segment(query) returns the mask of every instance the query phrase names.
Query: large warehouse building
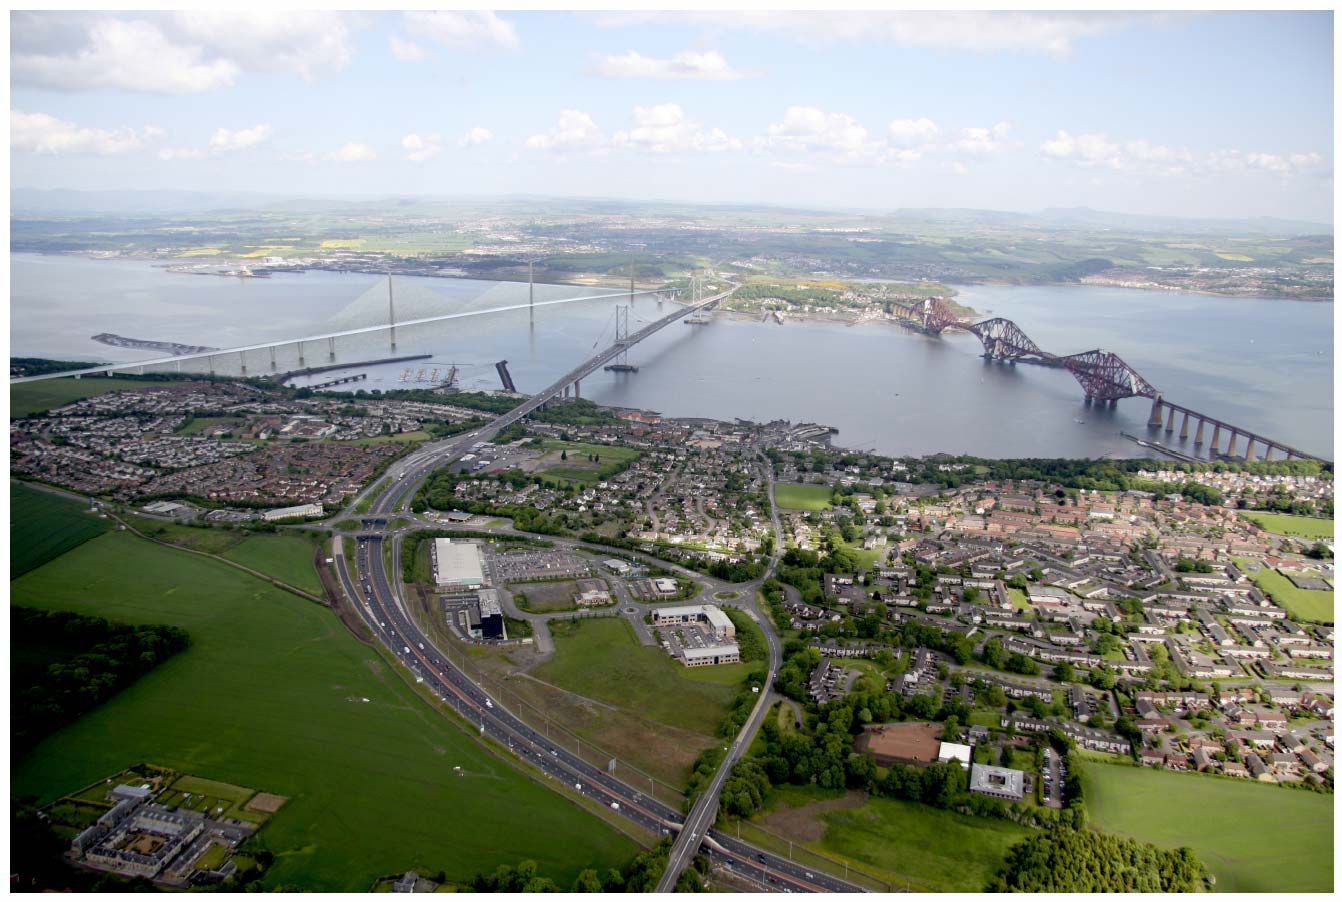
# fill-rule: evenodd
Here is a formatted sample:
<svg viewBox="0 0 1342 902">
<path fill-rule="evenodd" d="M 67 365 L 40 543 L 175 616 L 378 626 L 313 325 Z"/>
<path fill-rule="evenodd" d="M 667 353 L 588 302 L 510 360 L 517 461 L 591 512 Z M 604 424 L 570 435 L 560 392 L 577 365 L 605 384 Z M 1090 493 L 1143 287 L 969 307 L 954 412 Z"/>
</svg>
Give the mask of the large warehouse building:
<svg viewBox="0 0 1342 902">
<path fill-rule="evenodd" d="M 431 548 L 433 568 L 436 582 L 440 588 L 479 589 L 485 585 L 480 546 L 473 543 L 453 541 L 445 538 L 437 538 Z"/>
</svg>

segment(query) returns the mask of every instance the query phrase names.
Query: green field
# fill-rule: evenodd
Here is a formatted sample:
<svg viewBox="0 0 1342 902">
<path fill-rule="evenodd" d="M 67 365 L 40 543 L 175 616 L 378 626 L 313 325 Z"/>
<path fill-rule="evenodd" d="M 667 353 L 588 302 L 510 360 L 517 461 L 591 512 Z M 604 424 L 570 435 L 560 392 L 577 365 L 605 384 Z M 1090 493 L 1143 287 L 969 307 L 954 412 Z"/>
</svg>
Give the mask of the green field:
<svg viewBox="0 0 1342 902">
<path fill-rule="evenodd" d="M 213 554 L 220 554 L 242 543 L 248 536 L 243 530 L 220 527 L 197 527 L 130 514 L 122 516 L 129 525 L 157 541 Z"/>
<path fill-rule="evenodd" d="M 251 536 L 224 552 L 223 556 L 294 586 L 320 596 L 323 590 L 314 566 L 315 541 L 305 536 L 283 534 Z"/>
<path fill-rule="evenodd" d="M 11 532 L 10 571 L 11 579 L 36 568 L 111 528 L 112 522 L 87 513 L 87 506 L 77 500 L 11 481 Z"/>
<path fill-rule="evenodd" d="M 1002 865 L 1006 850 L 1032 831 L 1008 821 L 967 816 L 904 800 L 871 797 L 858 807 L 834 807 L 838 794 L 813 787 L 776 787 L 777 809 L 765 819 L 770 829 L 826 855 L 859 863 L 902 889 L 906 881 L 913 890 L 980 893 Z M 813 837 L 823 829 L 823 839 L 806 839 L 808 834 Z"/>
<path fill-rule="evenodd" d="M 775 497 L 777 505 L 780 509 L 806 511 L 821 511 L 831 508 L 832 489 L 828 486 L 818 485 L 805 485 L 777 483 L 775 487 Z"/>
<path fill-rule="evenodd" d="M 632 448 L 548 439 L 541 441 L 541 446 L 547 453 L 541 459 L 542 469 L 537 471 L 544 477 L 557 481 L 590 483 L 608 478 L 620 472 L 641 455 L 640 451 Z M 588 460 L 588 454 L 600 457 L 598 462 Z M 567 459 L 560 459 L 563 453 L 567 453 Z"/>
<path fill-rule="evenodd" d="M 550 624 L 556 644 L 556 657 L 532 671 L 536 677 L 581 695 L 633 711 L 658 722 L 704 734 L 712 735 L 724 718 L 750 667 L 747 663 L 693 668 L 686 668 L 659 649 L 639 646 L 631 626 L 622 618 L 611 617 L 574 621 L 557 621 Z"/>
<path fill-rule="evenodd" d="M 1263 563 L 1256 573 L 1251 574 L 1256 585 L 1276 602 L 1287 609 L 1293 616 L 1306 620 L 1333 624 L 1335 613 L 1335 600 L 1333 592 L 1299 589 L 1288 578 Z"/>
<path fill-rule="evenodd" d="M 1216 890 L 1223 892 L 1327 892 L 1333 887 L 1333 797 L 1241 780 L 1088 762 L 1082 775 L 1091 824 L 1097 830 L 1128 836 L 1168 848 L 1191 846 L 1217 879 Z"/>
<path fill-rule="evenodd" d="M 1026 593 L 1022 590 L 1013 587 L 1009 587 L 1008 592 L 1013 608 L 1020 610 L 1028 610 L 1030 606 Z"/>
<path fill-rule="evenodd" d="M 1319 539 L 1330 539 L 1334 537 L 1334 520 L 1327 519 L 1271 513 L 1247 511 L 1240 511 L 1239 515 L 1250 520 L 1267 531 L 1275 534 L 1296 536 Z"/>
<path fill-rule="evenodd" d="M 178 435 L 188 436 L 201 434 L 218 426 L 227 426 L 231 429 L 235 429 L 246 422 L 245 418 L 237 417 L 198 417 L 185 421 L 177 431 Z"/>
<path fill-rule="evenodd" d="M 94 614 L 128 622 L 169 622 L 190 632 L 192 646 L 12 764 L 11 794 L 49 800 L 141 761 L 149 761 L 208 779 L 264 789 L 291 798 L 261 834 L 277 860 L 266 878 L 268 885 L 297 884 L 311 890 L 363 891 L 380 875 L 421 866 L 460 882 L 500 864 L 535 858 L 544 872 L 566 886 L 583 866 L 605 868 L 628 860 L 634 843 L 486 751 L 448 717 L 433 710 L 379 656 L 353 639 L 330 612 L 224 565 L 115 532 L 90 541 L 11 583 L 14 603 Z"/>
<path fill-rule="evenodd" d="M 155 383 L 114 377 L 89 376 L 79 379 L 63 378 L 11 385 L 11 418 L 23 417 L 62 406 L 74 401 L 112 391 L 145 387 Z"/>
</svg>

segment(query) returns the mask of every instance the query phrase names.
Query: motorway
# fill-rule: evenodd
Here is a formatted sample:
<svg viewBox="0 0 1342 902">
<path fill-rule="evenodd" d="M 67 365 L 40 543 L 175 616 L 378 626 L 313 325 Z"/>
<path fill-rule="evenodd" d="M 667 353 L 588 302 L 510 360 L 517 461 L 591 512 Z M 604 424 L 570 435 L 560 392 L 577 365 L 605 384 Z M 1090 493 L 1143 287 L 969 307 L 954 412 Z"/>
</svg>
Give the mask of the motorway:
<svg viewBox="0 0 1342 902">
<path fill-rule="evenodd" d="M 478 686 L 420 631 L 406 606 L 399 581 L 388 576 L 384 556 L 388 520 L 407 510 L 415 490 L 431 472 L 458 459 L 476 442 L 486 440 L 554 396 L 568 384 L 658 328 L 721 299 L 726 293 L 680 310 L 633 335 L 587 363 L 538 395 L 477 431 L 419 448 L 357 497 L 343 516 L 361 517 L 363 529 L 355 539 L 356 573 L 352 573 L 343 551 L 335 556 L 335 570 L 345 593 L 378 640 L 434 694 L 491 739 L 553 779 L 655 834 L 678 834 L 663 880 L 671 887 L 702 844 L 718 864 L 764 888 L 795 892 L 863 892 L 861 887 L 806 867 L 711 829 L 716 818 L 718 793 L 735 762 L 746 749 L 775 696 L 766 689 L 714 778 L 687 816 L 547 740 Z M 765 685 L 770 687 L 782 659 L 779 639 L 764 617 L 759 619 L 769 645 L 769 678 Z M 781 527 L 775 505 L 771 504 L 776 540 L 767 574 L 772 572 L 782 552 Z M 760 580 L 736 588 L 752 595 Z M 353 513 L 364 499 L 370 500 L 367 514 Z M 766 466 L 771 500 L 773 496 L 772 468 Z M 392 547 L 398 545 L 399 535 L 392 533 Z"/>
</svg>

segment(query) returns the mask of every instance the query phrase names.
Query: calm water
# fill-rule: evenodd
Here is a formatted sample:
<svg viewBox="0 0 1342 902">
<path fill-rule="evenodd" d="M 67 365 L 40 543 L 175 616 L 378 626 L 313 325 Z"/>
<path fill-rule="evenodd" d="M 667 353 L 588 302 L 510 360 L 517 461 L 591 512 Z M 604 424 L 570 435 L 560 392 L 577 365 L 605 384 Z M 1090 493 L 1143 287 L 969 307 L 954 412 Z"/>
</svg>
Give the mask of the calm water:
<svg viewBox="0 0 1342 902">
<path fill-rule="evenodd" d="M 978 339 L 966 334 L 931 339 L 884 325 L 785 324 L 717 320 L 706 326 L 675 324 L 633 349 L 638 374 L 595 373 L 582 386 L 583 395 L 601 403 L 658 410 L 666 415 L 825 422 L 841 429 L 835 444 L 896 454 L 959 452 L 992 456 L 1136 456 L 1144 452 L 1117 433 L 1145 435 L 1149 401 L 1129 398 L 1113 409 L 1087 408 L 1075 379 L 1062 370 L 985 364 Z M 1063 355 L 1098 347 L 1116 351 L 1173 401 L 1331 459 L 1332 455 L 1332 304 L 1216 297 L 1076 286 L 1038 288 L 994 286 L 963 289 L 961 298 L 980 312 L 1013 319 L 1043 348 Z M 316 272 L 253 280 L 174 274 L 141 262 L 11 254 L 12 354 L 130 362 L 158 355 L 91 342 L 97 333 L 225 347 L 386 322 L 386 281 L 375 276 Z M 525 310 L 398 330 L 397 354 L 430 353 L 432 361 L 349 370 L 368 373 L 367 389 L 413 386 L 419 371 L 459 364 L 463 387 L 498 388 L 493 362 L 505 358 L 520 390 L 537 390 L 613 339 L 614 299 L 537 309 L 534 329 Z M 402 277 L 394 282 L 397 319 L 525 303 L 526 284 Z M 341 341 L 336 362 L 355 362 L 389 354 L 384 334 Z M 629 320 L 631 331 L 669 309 L 638 299 Z M 595 290 L 538 285 L 536 300 L 577 297 Z M 256 351 L 245 360 L 252 374 L 270 370 L 269 354 Z M 327 363 L 325 342 L 307 348 L 307 363 Z M 239 372 L 237 354 L 215 359 L 218 372 Z M 296 368 L 297 350 L 279 351 L 279 369 Z"/>
</svg>

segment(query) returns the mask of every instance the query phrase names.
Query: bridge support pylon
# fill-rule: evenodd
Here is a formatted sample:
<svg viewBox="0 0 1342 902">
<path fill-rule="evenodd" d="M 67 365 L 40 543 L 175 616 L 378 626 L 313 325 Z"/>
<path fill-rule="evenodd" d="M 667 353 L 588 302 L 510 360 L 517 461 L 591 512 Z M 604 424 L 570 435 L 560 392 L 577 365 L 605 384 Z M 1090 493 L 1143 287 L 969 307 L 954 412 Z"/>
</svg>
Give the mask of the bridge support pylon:
<svg viewBox="0 0 1342 902">
<path fill-rule="evenodd" d="M 1195 435 L 1194 442 L 1195 445 L 1200 445 L 1203 443 L 1203 439 L 1205 423 L 1204 419 L 1199 418 L 1198 424 Z"/>
<path fill-rule="evenodd" d="M 1231 431 L 1229 443 L 1227 451 L 1227 456 L 1235 456 L 1238 433 L 1232 429 Z"/>
<path fill-rule="evenodd" d="M 1211 443 L 1211 454 L 1214 456 L 1219 453 L 1221 428 L 1220 423 L 1215 423 Z"/>
<path fill-rule="evenodd" d="M 1189 413 L 1185 410 L 1183 417 L 1179 436 L 1181 440 L 1187 440 L 1189 433 Z"/>
<path fill-rule="evenodd" d="M 1162 401 L 1159 395 L 1153 401 L 1150 415 L 1148 419 L 1148 426 L 1159 427 L 1162 422 L 1161 412 L 1162 406 Z"/>
<path fill-rule="evenodd" d="M 330 361 L 335 361 L 335 337 L 328 338 L 329 346 L 328 352 Z"/>
<path fill-rule="evenodd" d="M 1172 407 L 1169 407 L 1167 419 L 1164 428 L 1166 433 L 1173 433 L 1176 410 Z"/>
<path fill-rule="evenodd" d="M 576 379 L 573 386 L 574 392 L 574 399 L 580 399 L 581 397 L 580 391 L 581 387 L 581 381 Z"/>
<path fill-rule="evenodd" d="M 1252 462 L 1255 458 L 1254 453 L 1255 437 L 1251 435 L 1246 437 L 1246 443 L 1245 458 L 1246 462 Z"/>
</svg>

